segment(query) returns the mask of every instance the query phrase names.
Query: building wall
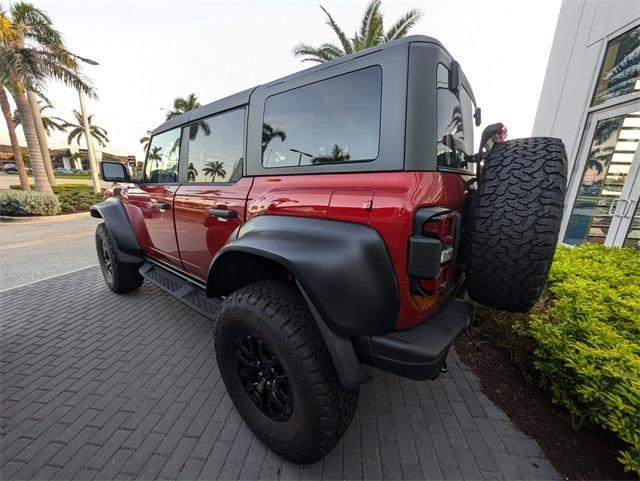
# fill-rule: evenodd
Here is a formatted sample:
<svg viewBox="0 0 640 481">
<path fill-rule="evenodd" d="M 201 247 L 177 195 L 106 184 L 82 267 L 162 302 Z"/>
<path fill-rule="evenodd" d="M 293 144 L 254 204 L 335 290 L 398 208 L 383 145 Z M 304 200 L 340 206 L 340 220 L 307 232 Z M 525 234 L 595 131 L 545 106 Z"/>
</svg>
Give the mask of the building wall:
<svg viewBox="0 0 640 481">
<path fill-rule="evenodd" d="M 572 172 L 580 143 L 600 66 L 600 62 L 609 39 L 627 30 L 640 20 L 640 0 L 564 0 L 561 8 L 533 130 L 533 136 L 551 136 L 561 138 L 565 143 L 569 160 L 569 172 Z"/>
</svg>

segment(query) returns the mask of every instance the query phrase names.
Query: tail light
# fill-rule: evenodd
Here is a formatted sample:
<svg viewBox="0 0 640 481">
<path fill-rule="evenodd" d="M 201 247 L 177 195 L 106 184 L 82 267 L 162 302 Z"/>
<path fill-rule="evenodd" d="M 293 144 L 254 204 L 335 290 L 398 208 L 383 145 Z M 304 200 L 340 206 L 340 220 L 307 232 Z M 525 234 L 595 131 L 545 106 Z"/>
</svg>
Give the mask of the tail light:
<svg viewBox="0 0 640 481">
<path fill-rule="evenodd" d="M 423 235 L 432 238 L 437 239 L 442 245 L 440 260 L 441 265 L 440 270 L 437 276 L 429 279 L 422 279 L 418 282 L 427 295 L 436 295 L 441 293 L 446 290 L 455 277 L 455 265 L 451 262 L 454 258 L 458 219 L 458 215 L 454 213 L 449 213 L 429 219 L 423 226 Z"/>
<path fill-rule="evenodd" d="M 414 233 L 410 238 L 409 253 L 409 273 L 412 278 L 412 293 L 417 294 L 431 296 L 437 295 L 448 289 L 455 280 L 456 272 L 454 260 L 456 255 L 457 240 L 459 236 L 460 214 L 441 208 L 428 208 L 419 210 L 416 214 Z"/>
</svg>

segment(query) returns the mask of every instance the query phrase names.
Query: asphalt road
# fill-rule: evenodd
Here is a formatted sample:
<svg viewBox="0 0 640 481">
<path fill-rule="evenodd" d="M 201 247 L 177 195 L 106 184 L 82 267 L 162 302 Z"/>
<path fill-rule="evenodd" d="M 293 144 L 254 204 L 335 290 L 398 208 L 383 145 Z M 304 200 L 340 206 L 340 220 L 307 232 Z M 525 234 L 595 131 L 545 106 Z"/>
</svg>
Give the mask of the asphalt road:
<svg viewBox="0 0 640 481">
<path fill-rule="evenodd" d="M 86 215 L 86 217 L 71 220 L 36 222 L 0 222 L 0 291 L 9 289 L 92 266 L 98 263 L 95 251 L 94 236 L 95 228 L 99 221 Z"/>
</svg>

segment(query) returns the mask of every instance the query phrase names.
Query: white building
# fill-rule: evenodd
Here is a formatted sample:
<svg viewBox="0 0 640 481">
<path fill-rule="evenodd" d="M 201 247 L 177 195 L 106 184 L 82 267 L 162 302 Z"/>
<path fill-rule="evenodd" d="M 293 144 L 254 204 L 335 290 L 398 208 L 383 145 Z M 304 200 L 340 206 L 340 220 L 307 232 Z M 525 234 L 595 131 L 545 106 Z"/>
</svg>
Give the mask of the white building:
<svg viewBox="0 0 640 481">
<path fill-rule="evenodd" d="M 569 159 L 569 179 L 566 205 L 559 241 L 569 244 L 593 243 L 640 248 L 640 150 L 638 146 L 640 139 L 640 0 L 563 0 L 532 135 L 560 137 L 565 143 Z"/>
</svg>

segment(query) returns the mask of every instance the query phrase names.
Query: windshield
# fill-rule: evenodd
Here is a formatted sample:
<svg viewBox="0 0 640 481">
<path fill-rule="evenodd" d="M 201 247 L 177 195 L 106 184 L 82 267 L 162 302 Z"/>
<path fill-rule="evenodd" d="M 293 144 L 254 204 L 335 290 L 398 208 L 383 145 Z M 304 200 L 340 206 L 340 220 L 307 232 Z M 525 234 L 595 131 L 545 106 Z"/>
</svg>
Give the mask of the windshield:
<svg viewBox="0 0 640 481">
<path fill-rule="evenodd" d="M 473 116 L 474 107 L 470 96 L 462 86 L 457 94 L 448 89 L 449 70 L 443 65 L 439 63 L 437 81 L 437 130 L 438 140 L 436 148 L 437 161 L 438 167 L 468 170 L 464 156 L 473 154 L 474 150 L 473 127 L 474 127 Z"/>
</svg>

